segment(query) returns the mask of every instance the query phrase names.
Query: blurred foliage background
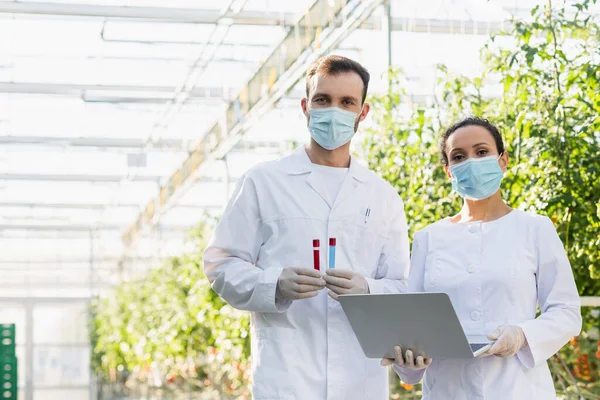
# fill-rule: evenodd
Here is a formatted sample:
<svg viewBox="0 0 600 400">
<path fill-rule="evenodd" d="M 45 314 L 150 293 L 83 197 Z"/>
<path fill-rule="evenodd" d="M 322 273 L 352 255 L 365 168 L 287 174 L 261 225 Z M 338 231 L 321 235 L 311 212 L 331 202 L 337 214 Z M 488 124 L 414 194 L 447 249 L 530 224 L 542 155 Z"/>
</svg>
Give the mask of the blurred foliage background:
<svg viewBox="0 0 600 400">
<path fill-rule="evenodd" d="M 373 123 L 361 152 L 370 167 L 394 186 L 404 201 L 411 237 L 416 231 L 437 220 L 458 212 L 462 201 L 451 190 L 440 161 L 437 144 L 440 131 L 464 116 L 473 115 L 486 117 L 499 126 L 504 135 L 510 157 L 510 168 L 503 182 L 503 196 L 512 207 L 547 215 L 553 220 L 569 256 L 581 295 L 600 296 L 600 30 L 595 20 L 584 16 L 593 0 L 581 0 L 571 4 L 579 11 L 574 15 L 565 13 L 564 7 L 534 8 L 530 22 L 515 21 L 510 32 L 491 37 L 481 54 L 485 73 L 476 77 L 456 76 L 440 65 L 435 104 L 411 104 L 401 71 L 390 71 L 390 91 L 388 95 L 371 97 Z M 210 399 L 249 399 L 249 315 L 229 307 L 210 288 L 201 268 L 201 254 L 213 225 L 207 221 L 192 234 L 193 251 L 170 260 L 140 281 L 122 283 L 111 298 L 98 299 L 92 307 L 92 365 L 98 378 L 102 399 L 139 396 L 175 399 L 195 394 L 193 398 Z M 600 309 L 585 307 L 583 335 L 567 344 L 550 362 L 560 397 L 599 399 L 600 394 Z M 420 398 L 420 388 L 401 384 L 393 373 L 391 398 Z"/>
</svg>

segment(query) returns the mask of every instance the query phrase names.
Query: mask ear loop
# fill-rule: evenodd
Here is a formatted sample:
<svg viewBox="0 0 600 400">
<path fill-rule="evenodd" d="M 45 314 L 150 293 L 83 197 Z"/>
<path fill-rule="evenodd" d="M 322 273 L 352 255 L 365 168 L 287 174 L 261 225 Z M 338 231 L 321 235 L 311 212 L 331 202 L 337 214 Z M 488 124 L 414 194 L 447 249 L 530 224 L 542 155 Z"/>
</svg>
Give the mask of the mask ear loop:
<svg viewBox="0 0 600 400">
<path fill-rule="evenodd" d="M 504 153 L 505 152 L 501 152 L 498 157 L 497 160 L 498 162 L 502 156 Z M 505 171 L 502 171 L 503 176 L 505 175 Z M 507 167 L 508 169 L 508 166 Z"/>
<path fill-rule="evenodd" d="M 364 102 L 363 105 L 362 104 L 361 109 L 357 115 L 357 118 L 355 119 L 355 123 L 360 122 L 358 121 L 361 117 L 362 113 L 364 109 Z"/>
</svg>

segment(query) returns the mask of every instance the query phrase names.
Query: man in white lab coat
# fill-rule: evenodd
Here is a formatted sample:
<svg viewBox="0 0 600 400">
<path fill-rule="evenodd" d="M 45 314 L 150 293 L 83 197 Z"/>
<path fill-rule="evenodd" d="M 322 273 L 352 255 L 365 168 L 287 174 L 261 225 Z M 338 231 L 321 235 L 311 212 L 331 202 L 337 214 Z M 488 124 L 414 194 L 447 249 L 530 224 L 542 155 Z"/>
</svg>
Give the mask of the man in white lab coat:
<svg viewBox="0 0 600 400">
<path fill-rule="evenodd" d="M 235 308 L 251 311 L 253 397 L 258 400 L 274 399 L 281 400 L 389 400 L 387 370 L 379 365 L 379 361 L 366 358 L 336 298 L 341 294 L 364 293 L 397 293 L 406 291 L 409 263 L 409 251 L 406 220 L 401 199 L 388 183 L 361 165 L 350 154 L 350 141 L 370 110 L 365 101 L 370 74 L 360 64 L 344 57 L 327 56 L 317 61 L 307 73 L 307 96 L 301 103 L 311 137 L 310 144 L 277 161 L 262 164 L 250 170 L 241 178 L 204 254 L 204 268 L 214 290 Z M 335 245 L 335 266 L 329 250 L 330 239 Z"/>
</svg>

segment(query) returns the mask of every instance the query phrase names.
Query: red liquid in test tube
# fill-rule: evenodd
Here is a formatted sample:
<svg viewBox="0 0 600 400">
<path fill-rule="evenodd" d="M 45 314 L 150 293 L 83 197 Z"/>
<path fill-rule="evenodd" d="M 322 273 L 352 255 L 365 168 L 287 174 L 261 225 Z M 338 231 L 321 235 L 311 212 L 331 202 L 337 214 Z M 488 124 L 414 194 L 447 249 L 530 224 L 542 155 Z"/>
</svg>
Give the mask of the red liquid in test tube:
<svg viewBox="0 0 600 400">
<path fill-rule="evenodd" d="M 314 269 L 320 271 L 320 256 L 319 252 L 320 242 L 319 240 L 313 240 L 313 255 Z"/>
</svg>

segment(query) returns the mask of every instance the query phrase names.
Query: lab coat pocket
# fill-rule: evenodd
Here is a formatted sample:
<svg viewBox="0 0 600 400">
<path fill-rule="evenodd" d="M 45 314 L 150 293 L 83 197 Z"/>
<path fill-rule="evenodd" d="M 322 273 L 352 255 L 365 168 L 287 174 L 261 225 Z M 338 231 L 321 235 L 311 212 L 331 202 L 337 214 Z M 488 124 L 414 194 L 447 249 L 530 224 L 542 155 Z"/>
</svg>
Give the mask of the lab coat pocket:
<svg viewBox="0 0 600 400">
<path fill-rule="evenodd" d="M 435 254 L 431 253 L 426 256 L 424 270 L 424 281 L 423 283 L 425 292 L 435 291 L 437 283 L 438 278 L 440 274 L 440 268 L 439 263 L 436 259 Z"/>
<path fill-rule="evenodd" d="M 388 221 L 380 216 L 374 215 L 371 209 L 371 215 L 365 220 L 365 211 L 359 212 L 356 216 L 354 227 L 354 245 L 353 253 L 355 264 L 355 268 L 367 276 L 371 276 L 376 269 L 385 243 L 387 238 L 388 226 Z"/>
<path fill-rule="evenodd" d="M 288 329 L 270 327 L 266 328 L 259 328 L 254 333 L 255 339 L 253 344 L 252 357 L 253 398 L 257 400 L 288 399 L 292 398 L 293 390 L 291 379 L 287 366 L 284 360 L 289 360 L 291 347 L 289 339 Z"/>
</svg>

